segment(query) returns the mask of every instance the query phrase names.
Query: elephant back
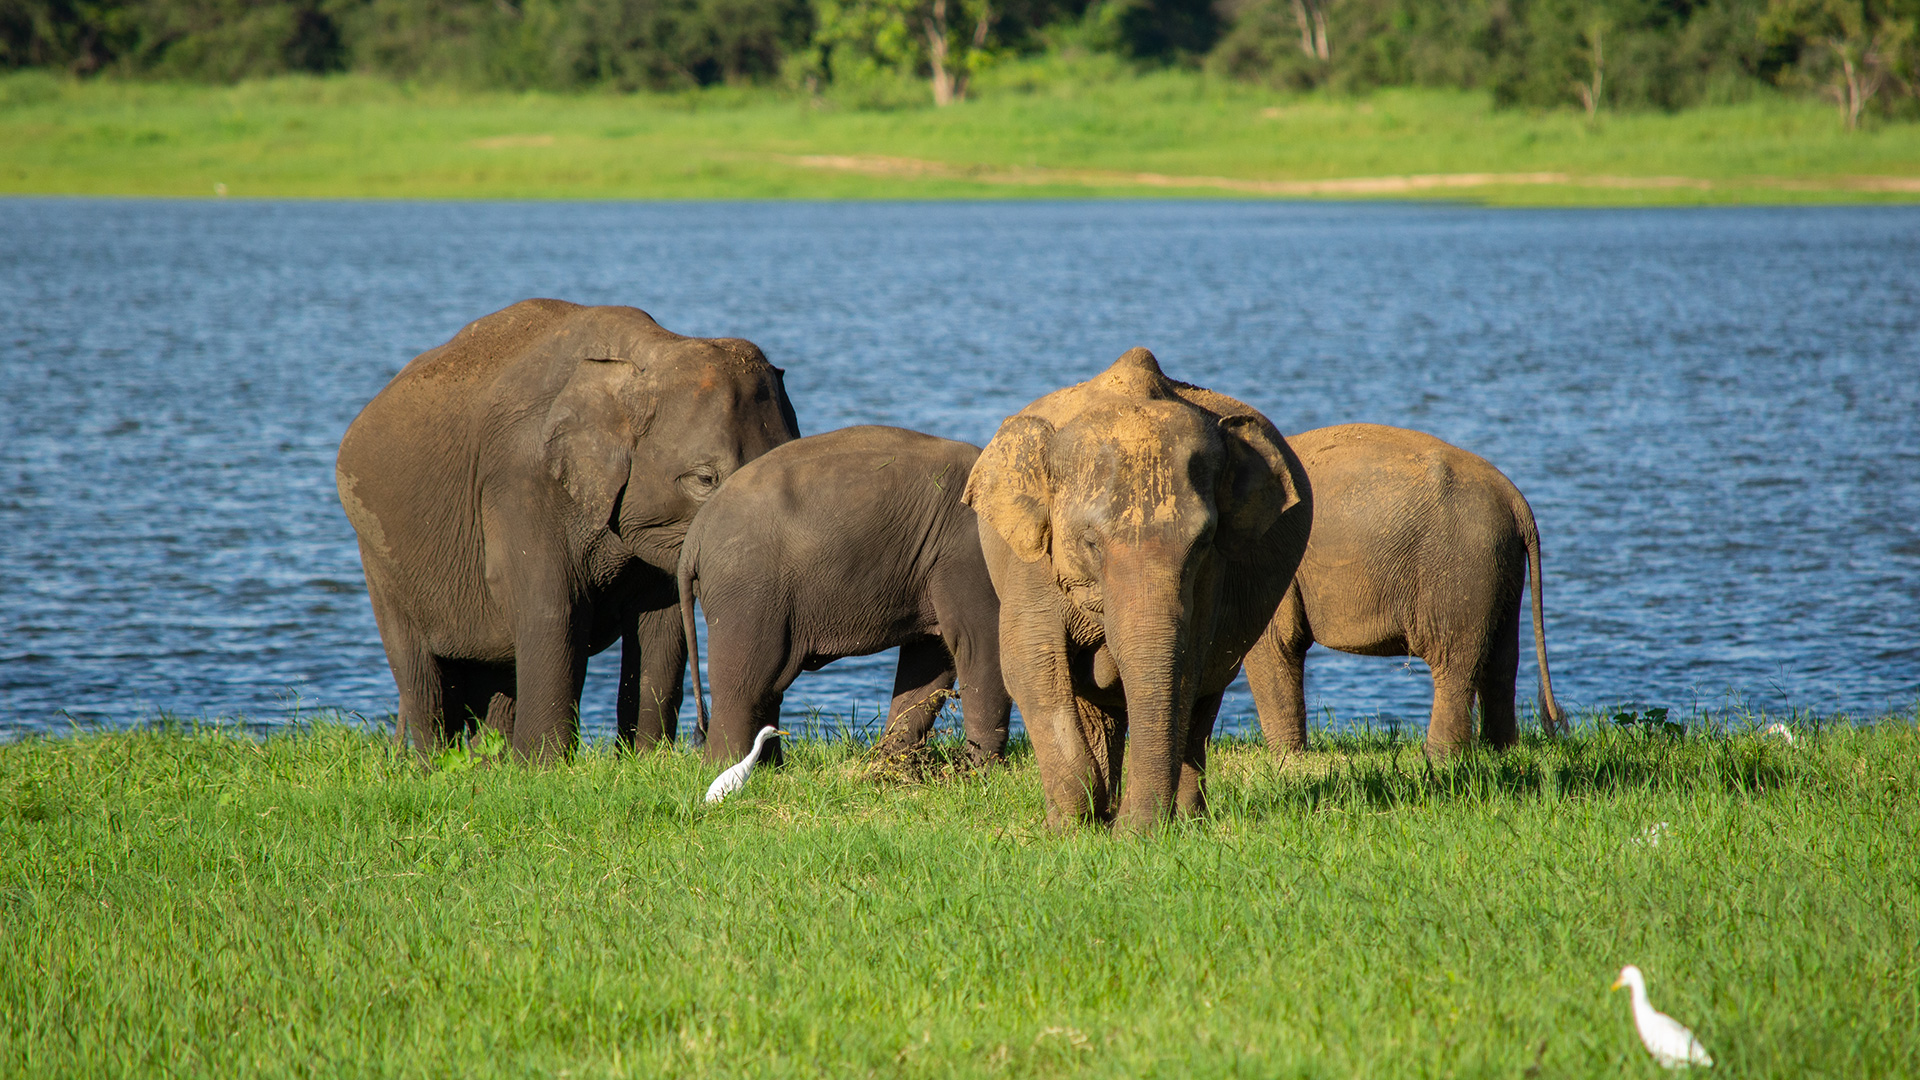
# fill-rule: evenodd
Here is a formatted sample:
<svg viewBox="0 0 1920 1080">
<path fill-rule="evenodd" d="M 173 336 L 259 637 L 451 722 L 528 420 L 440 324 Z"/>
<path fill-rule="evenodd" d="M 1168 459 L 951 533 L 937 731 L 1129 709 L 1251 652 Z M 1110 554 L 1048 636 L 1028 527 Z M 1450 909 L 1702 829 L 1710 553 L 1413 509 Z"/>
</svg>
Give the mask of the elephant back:
<svg viewBox="0 0 1920 1080">
<path fill-rule="evenodd" d="M 585 309 L 580 305 L 556 299 L 536 298 L 520 302 L 469 323 L 445 343 L 419 355 L 396 376 L 393 383 L 413 382 L 442 385 L 482 382 L 551 338 L 558 325 Z"/>
</svg>

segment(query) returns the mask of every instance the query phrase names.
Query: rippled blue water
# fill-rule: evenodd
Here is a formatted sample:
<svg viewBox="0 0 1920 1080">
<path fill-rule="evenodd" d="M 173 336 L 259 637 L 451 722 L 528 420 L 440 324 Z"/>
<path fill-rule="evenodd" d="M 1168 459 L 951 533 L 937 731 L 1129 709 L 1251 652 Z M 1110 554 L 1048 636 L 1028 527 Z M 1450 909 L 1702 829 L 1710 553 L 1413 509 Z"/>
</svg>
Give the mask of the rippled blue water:
<svg viewBox="0 0 1920 1080">
<path fill-rule="evenodd" d="M 1170 373 L 1253 402 L 1287 431 L 1361 419 L 1424 429 L 1490 458 L 1529 495 L 1545 536 L 1549 642 L 1558 692 L 1567 705 L 1788 706 L 1860 713 L 1909 708 L 1920 698 L 1920 208 L 1499 211 L 1447 206 L 1216 203 L 670 204 L 195 202 L 11 199 L 0 210 L 0 734 L 135 722 L 159 712 L 283 721 L 297 706 L 389 713 L 395 698 L 332 483 L 332 455 L 347 421 L 405 362 L 475 317 L 530 295 L 639 305 L 681 333 L 750 337 L 783 367 L 805 432 L 879 421 L 984 443 L 1001 418 L 1048 390 L 1090 376 L 1134 344 L 1152 347 Z M 1308 702 L 1338 719 L 1423 720 L 1430 687 L 1420 664 L 1313 651 Z M 890 656 L 840 662 L 795 684 L 788 707 L 871 717 L 890 689 Z M 589 733 L 608 731 L 618 650 L 595 659 L 585 709 Z M 1230 728 L 1248 723 L 1251 701 L 1236 693 L 1222 713 Z"/>
</svg>

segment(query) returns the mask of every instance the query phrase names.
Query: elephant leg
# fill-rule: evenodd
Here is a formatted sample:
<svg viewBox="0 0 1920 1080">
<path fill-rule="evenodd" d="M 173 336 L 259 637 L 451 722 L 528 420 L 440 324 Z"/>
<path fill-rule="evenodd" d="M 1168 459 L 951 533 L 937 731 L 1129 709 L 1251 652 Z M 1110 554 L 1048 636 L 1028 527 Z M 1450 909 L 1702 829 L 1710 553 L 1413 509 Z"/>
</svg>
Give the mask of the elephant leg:
<svg viewBox="0 0 1920 1080">
<path fill-rule="evenodd" d="M 1274 753 L 1301 752 L 1307 749 L 1307 718 L 1304 691 L 1304 659 L 1311 641 L 1299 617 L 1301 604 L 1297 590 L 1290 590 L 1274 620 L 1270 623 L 1245 658 L 1244 666 L 1264 738 Z"/>
<path fill-rule="evenodd" d="M 516 627 L 516 694 L 514 727 L 510 742 L 518 758 L 543 764 L 571 754 L 578 739 L 578 704 L 586 670 L 587 650 L 583 635 L 565 600 L 555 600 L 551 606 L 523 615 Z M 529 591 L 528 608 L 540 608 L 541 595 L 556 595 L 556 590 Z"/>
<path fill-rule="evenodd" d="M 996 632 L 984 646 L 963 635 L 949 642 L 958 674 L 965 736 L 971 758 L 977 763 L 998 760 L 1003 757 L 1009 736 L 1011 701 L 1000 669 L 998 641 Z"/>
<path fill-rule="evenodd" d="M 663 740 L 670 742 L 676 738 L 678 717 L 684 694 L 683 674 L 687 661 L 687 647 L 678 607 L 641 612 L 633 629 L 623 636 L 621 676 L 617 708 L 619 745 L 637 750 L 649 749 Z"/>
<path fill-rule="evenodd" d="M 892 756 L 912 750 L 926 741 L 955 681 L 954 662 L 942 640 L 929 638 L 905 643 L 900 648 L 893 696 L 889 711 L 889 718 L 879 746 L 881 753 Z"/>
<path fill-rule="evenodd" d="M 492 694 L 488 702 L 484 723 L 490 728 L 498 732 L 511 744 L 515 723 L 516 708 L 515 699 L 507 693 L 499 692 Z"/>
<path fill-rule="evenodd" d="M 1038 665 L 1057 678 L 1059 686 L 1037 687 L 1024 679 L 1031 674 L 1029 667 L 1008 668 L 1010 693 L 1022 709 L 1047 803 L 1047 821 L 1050 828 L 1063 829 L 1082 822 L 1111 820 L 1114 802 L 1109 796 L 1111 778 L 1118 778 L 1124 752 L 1124 733 L 1110 739 L 1101 734 L 1113 726 L 1112 719 L 1090 703 L 1073 695 L 1062 663 Z M 1089 740 L 1089 732 L 1097 733 L 1097 740 Z"/>
<path fill-rule="evenodd" d="M 1004 552 L 1010 577 L 995 582 L 1002 600 L 998 608 L 1000 653 L 1006 689 L 1019 707 L 1029 735 L 1047 803 L 1047 825 L 1057 829 L 1099 818 L 1098 811 L 1109 807 L 1104 779 L 1095 772 L 1094 755 L 1082 723 L 1082 702 L 1075 693 L 1069 663 L 1066 631 L 1056 606 L 1059 602 L 1051 569 L 1019 562 Z M 983 527 L 980 539 L 990 562 L 999 557 L 994 551 L 1005 546 L 996 533 Z"/>
<path fill-rule="evenodd" d="M 709 728 L 703 753 L 707 762 L 731 764 L 741 759 L 750 749 L 754 737 L 763 726 L 778 725 L 785 691 L 799 673 L 804 658 L 791 645 L 784 619 L 771 620 L 769 624 L 754 624 L 748 616 L 708 601 L 707 669 L 710 686 Z M 782 756 L 776 739 L 763 752 L 762 764 Z"/>
<path fill-rule="evenodd" d="M 1085 748 L 1087 767 L 1079 782 L 1085 803 L 1084 816 L 1102 822 L 1112 823 L 1119 808 L 1126 746 L 1126 721 L 1124 705 L 1119 706 L 1117 712 L 1110 712 L 1083 697 L 1075 700 L 1080 740 Z"/>
<path fill-rule="evenodd" d="M 1488 640 L 1487 653 L 1481 663 L 1476 683 L 1481 719 L 1481 737 L 1492 747 L 1505 748 L 1517 743 L 1517 723 L 1514 700 L 1519 650 L 1520 611 L 1517 603 L 1503 613 Z"/>
<path fill-rule="evenodd" d="M 1446 658 L 1434 659 L 1426 658 L 1434 679 L 1434 696 L 1426 742 L 1427 753 L 1432 757 L 1444 757 L 1466 749 L 1472 741 L 1473 729 L 1472 705 L 1475 685 L 1471 672 L 1461 670 L 1462 665 Z"/>
<path fill-rule="evenodd" d="M 430 754 L 445 745 L 445 682 L 440 663 L 410 622 L 388 600 L 383 589 L 372 574 L 367 576 L 367 585 L 377 624 L 398 692 L 395 738 L 402 745 L 410 745 L 419 753 Z M 372 564 L 363 547 L 363 561 Z"/>
<path fill-rule="evenodd" d="M 1208 746 L 1224 694 L 1224 688 L 1218 692 L 1200 696 L 1195 702 L 1188 729 L 1176 794 L 1175 813 L 1180 816 L 1199 817 L 1207 813 L 1204 778 Z"/>
<path fill-rule="evenodd" d="M 965 736 L 971 758 L 977 763 L 1001 759 L 1008 739 L 1012 703 L 1001 668 L 999 601 L 983 565 L 965 563 L 960 570 L 937 578 L 930 589 L 936 616 L 956 670 Z"/>
<path fill-rule="evenodd" d="M 1111 820 L 1113 804 L 1108 796 L 1107 777 L 1118 775 L 1124 739 L 1115 739 L 1111 756 L 1104 741 L 1096 753 L 1082 731 L 1106 723 L 1104 715 L 1084 701 L 1069 699 L 1065 704 L 1043 709 L 1022 707 L 1046 799 L 1048 827 L 1058 830 L 1086 822 Z M 1021 700 L 1020 690 L 1014 690 L 1014 701 Z"/>
</svg>

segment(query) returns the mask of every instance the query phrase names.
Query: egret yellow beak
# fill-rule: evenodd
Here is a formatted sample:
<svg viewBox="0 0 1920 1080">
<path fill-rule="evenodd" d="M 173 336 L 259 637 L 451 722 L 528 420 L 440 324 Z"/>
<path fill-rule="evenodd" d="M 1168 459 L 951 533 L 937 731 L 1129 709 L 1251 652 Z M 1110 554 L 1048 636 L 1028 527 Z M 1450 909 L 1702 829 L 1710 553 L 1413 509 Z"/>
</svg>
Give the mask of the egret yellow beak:
<svg viewBox="0 0 1920 1080">
<path fill-rule="evenodd" d="M 791 737 L 792 733 L 787 732 L 776 728 L 773 734 L 784 737 Z"/>
<path fill-rule="evenodd" d="M 1613 991 L 1621 989 L 1626 985 L 1623 980 L 1618 978 L 1610 985 L 1610 991 Z"/>
</svg>

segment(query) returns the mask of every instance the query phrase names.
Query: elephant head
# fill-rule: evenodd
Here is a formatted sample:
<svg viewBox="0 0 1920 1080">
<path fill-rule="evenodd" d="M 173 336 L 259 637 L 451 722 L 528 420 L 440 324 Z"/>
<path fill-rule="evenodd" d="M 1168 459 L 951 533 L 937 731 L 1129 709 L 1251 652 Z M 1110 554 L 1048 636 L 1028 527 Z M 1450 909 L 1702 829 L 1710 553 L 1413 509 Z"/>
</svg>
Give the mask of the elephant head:
<svg viewBox="0 0 1920 1080">
<path fill-rule="evenodd" d="M 540 433 L 546 469 L 578 510 L 581 524 L 614 533 L 627 553 L 669 574 L 675 570 L 681 540 L 696 511 L 730 474 L 773 447 L 799 436 L 798 425 L 779 370 L 754 345 L 740 338 L 700 339 L 671 334 L 634 309 L 620 309 L 619 321 L 555 339 L 552 347 L 562 354 L 548 370 L 565 380 L 552 395 Z"/>
<path fill-rule="evenodd" d="M 1297 548 L 1304 549 L 1305 530 L 1280 526 L 1303 501 L 1303 474 L 1277 431 L 1261 415 L 1237 401 L 1168 379 L 1147 349 L 1133 349 L 1093 380 L 1049 395 L 1005 422 L 973 468 L 964 500 L 978 512 L 983 543 L 1002 603 L 1003 670 L 1033 737 L 1054 819 L 1113 816 L 1113 791 L 1120 790 L 1119 822 L 1130 827 L 1150 827 L 1174 809 L 1196 813 L 1205 808 L 1200 775 L 1218 696 L 1276 607 L 1299 556 L 1271 558 L 1279 532 L 1298 532 Z M 1122 737 L 1133 745 L 1121 785 Z"/>
</svg>

